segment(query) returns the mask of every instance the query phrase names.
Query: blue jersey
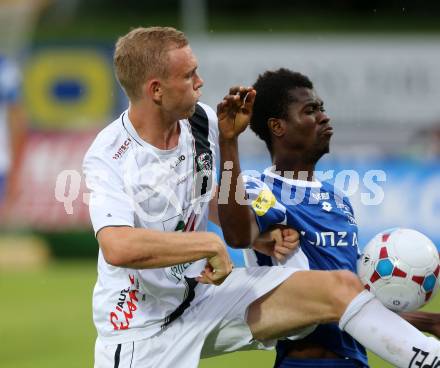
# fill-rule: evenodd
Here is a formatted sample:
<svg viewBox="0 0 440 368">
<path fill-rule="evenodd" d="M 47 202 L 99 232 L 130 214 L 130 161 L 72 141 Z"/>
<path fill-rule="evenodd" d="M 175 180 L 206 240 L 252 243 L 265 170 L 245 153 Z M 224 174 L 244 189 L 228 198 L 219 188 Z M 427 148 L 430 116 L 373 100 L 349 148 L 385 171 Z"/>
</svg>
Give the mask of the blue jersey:
<svg viewBox="0 0 440 368">
<path fill-rule="evenodd" d="M 318 270 L 337 270 L 344 269 L 356 272 L 356 262 L 359 255 L 358 248 L 357 226 L 349 200 L 336 190 L 332 184 L 325 182 L 294 180 L 282 177 L 267 170 L 259 178 L 244 176 L 247 195 L 252 205 L 260 231 L 264 232 L 277 224 L 286 225 L 300 232 L 300 250 L 292 255 L 282 264 L 288 266 L 300 267 Z M 336 323 L 319 325 L 315 331 L 306 337 L 307 341 L 319 344 L 341 356 L 357 360 L 364 365 L 368 365 L 365 349 L 348 334 L 340 330 Z M 273 265 L 278 264 L 275 259 L 255 252 L 257 265 Z M 278 355 L 282 357 L 285 342 L 280 341 L 277 348 Z"/>
</svg>

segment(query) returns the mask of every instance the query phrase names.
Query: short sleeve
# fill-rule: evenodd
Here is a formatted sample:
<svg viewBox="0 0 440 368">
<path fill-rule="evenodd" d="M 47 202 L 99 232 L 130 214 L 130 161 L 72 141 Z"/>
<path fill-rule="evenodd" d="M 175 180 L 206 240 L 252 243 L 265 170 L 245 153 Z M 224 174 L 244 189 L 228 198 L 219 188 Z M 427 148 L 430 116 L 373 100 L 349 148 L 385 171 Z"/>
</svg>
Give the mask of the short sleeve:
<svg viewBox="0 0 440 368">
<path fill-rule="evenodd" d="M 243 176 L 246 194 L 256 218 L 261 233 L 264 232 L 274 225 L 280 224 L 285 225 L 286 223 L 286 208 L 279 202 L 277 200 L 275 196 L 268 186 L 260 180 L 254 177 L 248 176 Z"/>
<path fill-rule="evenodd" d="M 134 213 L 133 202 L 125 192 L 122 178 L 119 176 L 116 170 L 113 166 L 102 159 L 99 155 L 87 154 L 83 163 L 83 170 L 85 177 L 87 186 L 90 192 L 89 205 L 89 210 L 92 224 L 96 235 L 100 229 L 110 226 L 134 226 Z"/>
</svg>

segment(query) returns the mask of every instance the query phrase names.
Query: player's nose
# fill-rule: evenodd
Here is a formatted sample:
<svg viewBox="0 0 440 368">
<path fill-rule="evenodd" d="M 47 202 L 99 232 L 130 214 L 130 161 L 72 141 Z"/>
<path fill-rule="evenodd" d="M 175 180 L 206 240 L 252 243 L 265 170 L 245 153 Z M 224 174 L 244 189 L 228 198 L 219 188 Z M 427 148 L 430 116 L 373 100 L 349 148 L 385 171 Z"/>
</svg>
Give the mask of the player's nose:
<svg viewBox="0 0 440 368">
<path fill-rule="evenodd" d="M 321 113 L 319 117 L 319 121 L 318 119 L 319 123 L 317 124 L 322 125 L 326 125 L 324 124 L 330 125 L 330 119 L 328 115 L 324 112 L 321 112 Z"/>
<path fill-rule="evenodd" d="M 204 84 L 204 80 L 201 78 L 199 74 L 198 75 L 197 73 L 196 78 L 195 88 L 198 89 L 202 88 Z"/>
</svg>

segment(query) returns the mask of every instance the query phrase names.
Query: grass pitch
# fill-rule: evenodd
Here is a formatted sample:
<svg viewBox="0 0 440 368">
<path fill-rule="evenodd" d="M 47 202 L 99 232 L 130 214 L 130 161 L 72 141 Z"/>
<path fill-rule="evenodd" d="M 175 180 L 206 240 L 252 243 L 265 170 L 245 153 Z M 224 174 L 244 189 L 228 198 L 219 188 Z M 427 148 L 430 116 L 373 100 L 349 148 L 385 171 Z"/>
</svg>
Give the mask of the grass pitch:
<svg viewBox="0 0 440 368">
<path fill-rule="evenodd" d="M 82 368 L 93 366 L 93 354 L 95 331 L 92 321 L 91 300 L 93 287 L 96 277 L 96 262 L 57 262 L 42 270 L 33 270 L 0 271 L 0 293 L 1 297 L 0 310 L 1 321 L 0 326 L 0 354 L 2 367 L 25 368 Z M 230 354 L 201 361 L 200 368 L 221 368 L 225 367 L 236 368 L 271 368 L 275 354 L 271 352 L 244 352 Z M 391 367 L 376 357 L 370 356 L 371 368 L 382 368 Z M 440 295 L 425 309 L 440 312 Z"/>
</svg>

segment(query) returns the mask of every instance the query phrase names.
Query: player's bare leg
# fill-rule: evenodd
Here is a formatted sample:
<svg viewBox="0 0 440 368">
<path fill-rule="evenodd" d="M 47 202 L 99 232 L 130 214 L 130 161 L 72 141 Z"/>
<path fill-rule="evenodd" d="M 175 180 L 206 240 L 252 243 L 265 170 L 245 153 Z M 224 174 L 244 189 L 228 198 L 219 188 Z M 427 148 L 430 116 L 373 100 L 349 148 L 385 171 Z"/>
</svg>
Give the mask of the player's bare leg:
<svg viewBox="0 0 440 368">
<path fill-rule="evenodd" d="M 275 289 L 253 303 L 248 309 L 248 323 L 255 339 L 272 339 L 286 336 L 297 330 L 313 324 L 338 321 L 352 299 L 364 289 L 355 275 L 347 271 L 337 271 L 333 272 L 321 271 L 298 271 Z"/>
<path fill-rule="evenodd" d="M 370 293 L 364 290 L 357 276 L 347 271 L 298 271 L 275 289 L 250 305 L 247 320 L 254 337 L 258 339 L 271 339 L 294 334 L 296 330 L 318 323 L 330 322 L 339 320 L 339 326 L 367 348 L 389 362 L 398 367 L 416 367 L 425 364 L 430 367 L 440 363 L 440 342 L 431 337 L 426 336 L 407 322 L 394 313 L 387 309 Z"/>
</svg>

